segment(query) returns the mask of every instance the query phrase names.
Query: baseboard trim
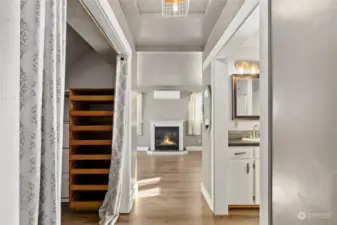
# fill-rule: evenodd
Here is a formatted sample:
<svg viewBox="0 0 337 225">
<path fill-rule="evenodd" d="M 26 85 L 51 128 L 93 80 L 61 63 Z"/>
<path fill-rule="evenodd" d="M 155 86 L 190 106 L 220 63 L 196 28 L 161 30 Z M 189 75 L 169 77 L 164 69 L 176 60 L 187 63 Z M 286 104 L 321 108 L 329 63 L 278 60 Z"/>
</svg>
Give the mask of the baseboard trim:
<svg viewBox="0 0 337 225">
<path fill-rule="evenodd" d="M 202 181 L 201 184 L 201 192 L 210 209 L 213 213 L 214 211 L 214 209 L 212 200 L 210 195 L 207 191 Z"/>
<path fill-rule="evenodd" d="M 202 151 L 203 147 L 202 149 L 202 146 L 189 146 L 185 147 L 187 149 L 185 150 L 192 151 Z"/>
<path fill-rule="evenodd" d="M 148 151 L 149 149 L 149 147 L 145 147 L 139 146 L 137 147 L 137 151 Z"/>
<path fill-rule="evenodd" d="M 184 150 L 185 151 L 147 151 L 148 156 L 149 155 L 162 156 L 179 156 L 188 154 L 188 151 Z"/>
</svg>

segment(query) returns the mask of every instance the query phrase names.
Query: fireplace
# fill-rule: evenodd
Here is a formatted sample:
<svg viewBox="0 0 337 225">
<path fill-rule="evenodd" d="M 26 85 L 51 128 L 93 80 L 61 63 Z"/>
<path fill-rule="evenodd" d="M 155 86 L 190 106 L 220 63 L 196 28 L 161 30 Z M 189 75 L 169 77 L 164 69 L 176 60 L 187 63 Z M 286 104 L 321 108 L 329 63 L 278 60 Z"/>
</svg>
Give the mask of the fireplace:
<svg viewBox="0 0 337 225">
<path fill-rule="evenodd" d="M 150 130 L 151 134 L 151 143 L 150 152 L 158 152 L 160 153 L 169 152 L 170 154 L 174 152 L 184 151 L 183 140 L 183 129 L 184 121 L 178 121 L 180 120 L 176 121 L 151 121 L 151 126 Z"/>
<path fill-rule="evenodd" d="M 173 150 L 178 151 L 179 149 L 179 127 L 162 127 L 159 126 L 155 127 L 155 149 L 159 151 L 163 150 L 165 151 L 169 150 Z"/>
</svg>

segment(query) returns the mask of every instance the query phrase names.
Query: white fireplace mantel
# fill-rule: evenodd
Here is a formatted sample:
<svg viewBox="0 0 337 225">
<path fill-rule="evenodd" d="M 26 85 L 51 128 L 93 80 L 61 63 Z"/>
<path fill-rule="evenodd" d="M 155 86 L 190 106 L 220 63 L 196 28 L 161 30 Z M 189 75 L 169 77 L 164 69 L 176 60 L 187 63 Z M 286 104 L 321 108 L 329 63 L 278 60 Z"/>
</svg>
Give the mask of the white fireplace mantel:
<svg viewBox="0 0 337 225">
<path fill-rule="evenodd" d="M 155 127 L 179 127 L 179 151 L 183 151 L 184 149 L 183 141 L 184 133 L 184 120 L 171 121 L 167 121 L 166 120 L 162 121 L 151 121 L 151 125 L 150 129 L 151 135 L 151 147 L 150 151 L 155 151 Z"/>
</svg>

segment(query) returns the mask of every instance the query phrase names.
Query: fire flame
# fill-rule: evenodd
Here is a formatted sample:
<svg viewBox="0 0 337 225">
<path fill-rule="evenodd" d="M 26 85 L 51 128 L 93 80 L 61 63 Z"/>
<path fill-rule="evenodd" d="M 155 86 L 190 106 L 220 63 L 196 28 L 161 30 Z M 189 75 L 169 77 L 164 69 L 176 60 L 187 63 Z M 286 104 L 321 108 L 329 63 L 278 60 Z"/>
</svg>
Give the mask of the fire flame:
<svg viewBox="0 0 337 225">
<path fill-rule="evenodd" d="M 172 145 L 177 143 L 168 136 L 165 136 L 163 140 L 162 144 L 167 144 Z"/>
</svg>

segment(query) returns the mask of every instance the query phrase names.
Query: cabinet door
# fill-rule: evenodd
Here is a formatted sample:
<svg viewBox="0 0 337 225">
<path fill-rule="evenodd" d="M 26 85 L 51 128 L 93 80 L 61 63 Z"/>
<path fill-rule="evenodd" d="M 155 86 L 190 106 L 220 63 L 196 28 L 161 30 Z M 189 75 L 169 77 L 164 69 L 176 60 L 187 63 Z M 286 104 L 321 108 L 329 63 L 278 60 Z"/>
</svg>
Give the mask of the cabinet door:
<svg viewBox="0 0 337 225">
<path fill-rule="evenodd" d="M 236 160 L 234 159 L 229 161 L 229 167 L 228 192 L 229 205 L 237 205 L 254 204 L 253 195 L 254 197 L 254 179 L 253 160 L 249 159 L 240 159 Z"/>
<path fill-rule="evenodd" d="M 255 159 L 255 204 L 260 204 L 260 181 L 261 183 L 260 176 L 260 159 Z"/>
</svg>

